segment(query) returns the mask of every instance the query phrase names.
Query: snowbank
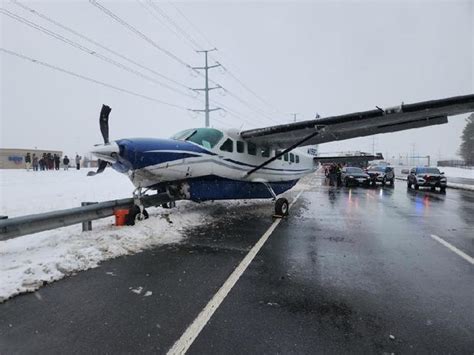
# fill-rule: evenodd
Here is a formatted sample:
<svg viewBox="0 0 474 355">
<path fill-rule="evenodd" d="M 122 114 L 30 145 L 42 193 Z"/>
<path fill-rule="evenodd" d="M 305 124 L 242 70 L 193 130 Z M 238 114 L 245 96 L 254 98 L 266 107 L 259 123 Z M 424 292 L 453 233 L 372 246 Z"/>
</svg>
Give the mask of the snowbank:
<svg viewBox="0 0 474 355">
<path fill-rule="evenodd" d="M 446 177 L 461 178 L 474 179 L 474 169 L 468 169 L 453 167 L 439 167 L 440 171 L 444 172 Z"/>
<path fill-rule="evenodd" d="M 182 229 L 205 222 L 205 216 L 199 213 L 191 212 L 191 209 L 184 211 L 186 206 L 182 205 L 178 208 L 165 212 L 160 209 L 149 210 L 152 217 L 134 227 L 116 227 L 112 225 L 114 219 L 110 218 L 94 222 L 94 231 L 82 233 L 79 226 L 73 226 L 22 237 L 0 242 L 0 302 L 20 293 L 35 291 L 44 284 L 57 280 L 79 271 L 97 267 L 101 261 L 128 254 L 136 253 L 142 250 L 162 244 L 179 242 L 182 237 Z"/>
<path fill-rule="evenodd" d="M 46 171 L 4 170 L 0 170 L 0 215 L 6 215 L 12 217 L 81 206 L 81 202 L 92 201 L 100 201 L 130 197 L 134 187 L 127 176 L 118 173 L 111 169 L 107 169 L 103 173 L 93 177 L 85 176 L 90 169 L 62 171 Z"/>
<path fill-rule="evenodd" d="M 189 201 L 179 201 L 175 209 L 149 208 L 150 218 L 132 227 L 114 227 L 112 218 L 93 221 L 93 231 L 82 233 L 80 225 L 72 226 L 0 242 L 0 303 L 20 293 L 35 291 L 43 285 L 87 269 L 98 267 L 100 262 L 123 255 L 132 254 L 164 244 L 177 243 L 183 240 L 186 231 L 203 224 L 209 224 L 215 222 L 213 217 L 224 205 L 229 211 L 224 218 L 230 218 L 235 213 L 254 213 L 254 209 L 242 208 L 242 205 L 268 205 L 269 213 L 272 207 L 267 200 L 254 200 L 250 201 L 227 201 L 197 204 Z M 83 201 L 98 201 L 129 197 L 133 187 L 126 177 L 111 170 L 92 178 L 85 176 L 85 171 L 56 172 L 52 171 L 42 172 L 11 171 L 0 170 L 1 214 L 12 216 L 36 213 L 77 206 Z M 304 188 L 298 185 L 296 189 Z"/>
</svg>

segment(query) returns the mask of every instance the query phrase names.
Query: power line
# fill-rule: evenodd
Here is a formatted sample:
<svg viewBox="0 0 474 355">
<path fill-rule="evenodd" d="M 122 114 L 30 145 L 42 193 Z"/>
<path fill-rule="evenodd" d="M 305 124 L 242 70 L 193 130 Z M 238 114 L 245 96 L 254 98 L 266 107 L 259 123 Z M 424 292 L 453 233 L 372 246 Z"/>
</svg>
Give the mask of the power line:
<svg viewBox="0 0 474 355">
<path fill-rule="evenodd" d="M 233 79 L 260 101 L 272 109 L 272 111 L 281 113 L 282 111 L 278 109 L 260 96 L 234 74 L 230 70 L 230 69 L 222 64 L 222 63 L 211 56 L 212 59 L 221 65 L 224 71 Z M 195 31 L 197 33 L 212 47 L 215 47 L 208 38 L 177 6 L 173 3 L 171 3 L 176 10 Z M 151 1 L 153 0 L 148 0 Z"/>
<path fill-rule="evenodd" d="M 265 113 L 265 112 L 257 108 L 238 96 L 234 93 L 223 87 L 222 88 L 223 90 L 232 97 L 246 106 L 256 113 L 264 117 L 272 122 L 279 124 L 277 123 L 280 123 L 276 121 Z"/>
<path fill-rule="evenodd" d="M 86 36 L 68 27 L 37 11 L 32 8 L 25 5 L 16 0 L 11 0 L 12 3 L 16 5 L 57 26 L 99 47 L 139 67 L 152 73 L 161 78 L 169 81 L 176 85 L 181 87 L 185 89 L 190 89 L 187 86 L 167 76 L 152 69 L 129 58 L 121 54 Z"/>
<path fill-rule="evenodd" d="M 172 2 L 169 3 L 176 9 L 176 10 L 185 20 L 194 30 L 197 33 L 204 39 L 211 48 L 214 47 L 214 46 L 199 28 L 191 22 L 187 16 Z"/>
<path fill-rule="evenodd" d="M 190 94 L 183 92 L 172 87 L 146 75 L 138 71 L 112 59 L 97 52 L 76 42 L 65 37 L 53 31 L 47 29 L 16 14 L 4 9 L 0 9 L 0 12 L 9 17 L 18 21 L 43 33 L 57 39 L 78 49 L 84 52 L 96 57 L 117 67 L 152 82 L 157 84 L 182 95 L 187 96 L 194 99 L 195 97 Z"/>
<path fill-rule="evenodd" d="M 174 29 L 170 28 L 170 26 L 166 25 L 169 29 L 179 37 L 189 44 L 193 50 L 202 50 L 203 47 L 196 41 L 180 26 L 161 8 L 157 4 L 151 0 L 147 0 L 147 2 L 151 8 L 169 23 Z M 164 23 L 155 16 L 154 16 L 160 23 Z M 141 0 L 136 0 L 139 2 Z M 151 12 L 153 15 L 155 13 Z"/>
<path fill-rule="evenodd" d="M 192 69 L 191 65 L 190 65 L 176 55 L 170 51 L 162 47 L 150 38 L 133 26 L 128 23 L 124 20 L 102 5 L 97 2 L 97 0 L 89 0 L 89 3 L 96 7 L 110 17 L 122 25 L 160 51 L 177 62 L 189 69 Z"/>
<path fill-rule="evenodd" d="M 144 2 L 145 1 L 136 0 L 137 3 L 147 12 L 159 23 L 164 26 L 177 37 L 177 38 L 182 39 L 182 38 L 179 33 L 176 32 L 170 25 L 166 23 L 156 14 L 154 10 L 149 7 L 150 5 Z M 191 46 L 194 51 L 195 48 Z M 186 44 L 188 45 L 187 41 Z"/>
<path fill-rule="evenodd" d="M 253 126 L 256 126 L 255 123 L 246 118 L 243 118 L 244 115 L 232 109 L 228 106 L 221 103 L 215 100 L 211 100 L 216 104 L 219 105 L 225 112 L 234 117 Z"/>
<path fill-rule="evenodd" d="M 71 71 L 46 62 L 44 62 L 4 48 L 0 48 L 0 51 L 15 57 L 23 59 L 31 62 L 69 75 L 77 78 L 97 84 L 106 87 L 125 93 L 148 100 L 182 110 L 186 110 L 186 107 L 167 102 L 142 94 L 110 84 Z"/>
<path fill-rule="evenodd" d="M 274 111 L 277 112 L 281 112 L 281 111 L 277 109 L 272 105 L 269 103 L 259 95 L 253 90 L 245 84 L 225 66 L 220 63 L 224 71 L 236 81 L 245 89 L 248 91 L 255 97 L 260 101 L 265 104 Z"/>
<path fill-rule="evenodd" d="M 153 46 L 166 54 L 176 61 L 183 65 L 189 69 L 193 70 L 202 76 L 202 74 L 194 68 L 169 51 L 165 49 L 160 46 L 150 38 L 140 31 L 119 17 L 111 11 L 102 5 L 96 0 L 88 0 L 94 6 L 95 6 L 103 12 L 121 24 Z M 235 94 L 229 90 L 222 87 L 221 85 L 210 79 L 206 79 L 214 84 L 226 90 L 226 92 L 246 105 L 256 112 L 257 114 L 262 115 L 262 112 L 257 110 L 249 104 Z M 274 123 L 278 123 L 268 116 L 265 116 Z"/>
</svg>

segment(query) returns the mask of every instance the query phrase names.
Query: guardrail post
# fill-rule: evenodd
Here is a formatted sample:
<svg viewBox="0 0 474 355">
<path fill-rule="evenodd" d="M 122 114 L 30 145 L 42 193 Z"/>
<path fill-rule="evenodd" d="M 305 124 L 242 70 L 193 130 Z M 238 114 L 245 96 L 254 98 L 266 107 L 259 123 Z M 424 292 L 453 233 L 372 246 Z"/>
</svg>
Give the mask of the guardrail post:
<svg viewBox="0 0 474 355">
<path fill-rule="evenodd" d="M 92 229 L 92 221 L 86 221 L 82 222 L 82 230 L 83 232 L 87 231 L 91 231 Z M 99 202 L 81 202 L 81 207 L 91 205 L 96 204 Z"/>
</svg>

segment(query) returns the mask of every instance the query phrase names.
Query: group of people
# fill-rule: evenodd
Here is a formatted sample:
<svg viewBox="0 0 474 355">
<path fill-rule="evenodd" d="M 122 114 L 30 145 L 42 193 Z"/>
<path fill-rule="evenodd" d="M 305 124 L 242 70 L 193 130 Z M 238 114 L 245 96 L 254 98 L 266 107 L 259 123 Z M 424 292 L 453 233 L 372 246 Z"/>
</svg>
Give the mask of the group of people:
<svg viewBox="0 0 474 355">
<path fill-rule="evenodd" d="M 35 171 L 55 170 L 59 170 L 61 162 L 61 156 L 55 153 L 43 153 L 42 156 L 37 156 L 34 152 L 32 155 L 28 152 L 25 157 L 25 167 L 28 172 L 31 168 Z M 62 159 L 64 170 L 68 170 L 69 168 L 70 160 L 66 154 Z M 80 170 L 80 165 L 82 157 L 76 154 L 75 161 L 77 170 Z"/>
</svg>

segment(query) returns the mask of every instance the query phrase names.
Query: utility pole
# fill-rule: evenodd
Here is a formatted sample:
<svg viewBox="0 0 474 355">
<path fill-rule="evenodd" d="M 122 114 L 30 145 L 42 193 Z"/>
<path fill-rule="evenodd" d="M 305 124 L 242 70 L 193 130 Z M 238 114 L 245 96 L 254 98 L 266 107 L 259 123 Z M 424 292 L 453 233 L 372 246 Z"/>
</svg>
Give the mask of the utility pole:
<svg viewBox="0 0 474 355">
<path fill-rule="evenodd" d="M 293 116 L 293 122 L 296 122 L 297 120 L 297 115 L 299 115 L 299 113 L 291 113 L 289 114 Z"/>
<path fill-rule="evenodd" d="M 222 109 L 217 107 L 211 109 L 209 106 L 209 91 L 222 88 L 219 85 L 215 87 L 209 87 L 209 77 L 208 73 L 209 69 L 215 68 L 220 66 L 220 64 L 217 64 L 209 66 L 208 63 L 208 52 L 214 51 L 218 50 L 216 48 L 208 50 L 199 50 L 195 52 L 206 54 L 205 55 L 205 67 L 192 67 L 193 70 L 205 70 L 205 88 L 193 89 L 195 91 L 205 91 L 205 110 L 200 110 L 194 109 L 190 111 L 197 112 L 205 112 L 205 127 L 209 127 L 210 123 L 210 112 Z"/>
</svg>

